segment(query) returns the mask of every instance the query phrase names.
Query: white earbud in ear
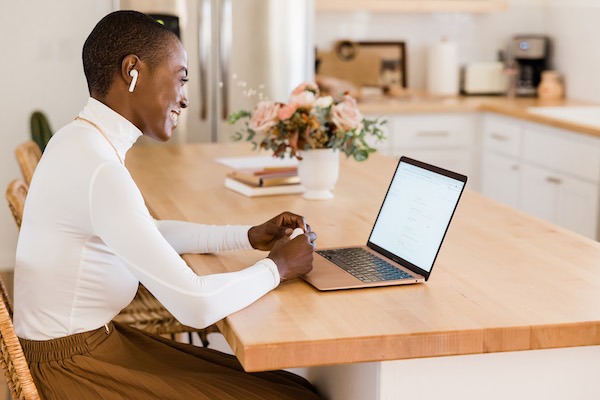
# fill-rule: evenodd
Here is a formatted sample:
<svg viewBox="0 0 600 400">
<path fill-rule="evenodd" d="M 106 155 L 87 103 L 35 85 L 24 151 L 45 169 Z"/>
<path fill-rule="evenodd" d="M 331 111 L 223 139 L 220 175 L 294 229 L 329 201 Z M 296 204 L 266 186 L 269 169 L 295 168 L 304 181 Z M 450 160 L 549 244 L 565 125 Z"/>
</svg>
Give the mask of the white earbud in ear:
<svg viewBox="0 0 600 400">
<path fill-rule="evenodd" d="M 138 78 L 138 70 L 134 69 L 132 69 L 129 74 L 132 78 L 132 80 L 129 87 L 129 92 L 133 92 Z"/>
</svg>

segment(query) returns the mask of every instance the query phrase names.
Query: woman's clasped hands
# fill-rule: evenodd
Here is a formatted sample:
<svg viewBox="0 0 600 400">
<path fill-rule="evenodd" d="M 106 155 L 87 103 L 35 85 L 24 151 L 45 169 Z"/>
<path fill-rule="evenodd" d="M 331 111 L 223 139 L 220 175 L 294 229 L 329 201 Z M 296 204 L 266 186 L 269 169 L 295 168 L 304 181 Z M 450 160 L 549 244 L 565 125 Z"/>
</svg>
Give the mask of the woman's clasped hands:
<svg viewBox="0 0 600 400">
<path fill-rule="evenodd" d="M 265 251 L 270 251 L 268 258 L 274 261 L 277 266 L 282 281 L 292 279 L 306 274 L 312 270 L 313 256 L 315 248 L 316 233 L 312 231 L 310 225 L 308 225 L 303 217 L 290 212 L 284 212 L 260 225 L 252 227 L 248 233 L 249 240 L 253 248 Z M 292 239 L 289 238 L 295 228 L 301 228 L 304 233 Z"/>
</svg>

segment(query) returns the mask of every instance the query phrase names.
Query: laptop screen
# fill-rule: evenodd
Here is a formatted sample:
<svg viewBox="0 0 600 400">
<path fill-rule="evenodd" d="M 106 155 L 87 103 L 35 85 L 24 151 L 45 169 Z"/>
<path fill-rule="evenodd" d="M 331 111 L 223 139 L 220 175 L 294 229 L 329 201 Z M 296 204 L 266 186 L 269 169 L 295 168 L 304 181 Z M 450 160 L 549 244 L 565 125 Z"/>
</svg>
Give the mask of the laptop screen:
<svg viewBox="0 0 600 400">
<path fill-rule="evenodd" d="M 421 274 L 427 278 L 431 270 L 467 180 L 466 176 L 462 175 L 404 157 L 402 157 L 399 163 L 371 233 L 368 245 L 412 270 Z"/>
</svg>

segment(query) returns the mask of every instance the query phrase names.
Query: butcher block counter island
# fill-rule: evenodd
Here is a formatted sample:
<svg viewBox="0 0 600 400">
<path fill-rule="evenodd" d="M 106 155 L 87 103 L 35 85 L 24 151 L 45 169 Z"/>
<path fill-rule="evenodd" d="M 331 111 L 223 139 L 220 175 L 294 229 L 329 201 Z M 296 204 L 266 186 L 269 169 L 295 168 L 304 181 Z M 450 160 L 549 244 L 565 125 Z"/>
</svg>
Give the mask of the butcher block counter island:
<svg viewBox="0 0 600 400">
<path fill-rule="evenodd" d="M 288 281 L 253 304 L 217 323 L 247 372 L 308 366 L 305 373 L 329 399 L 395 399 L 400 394 L 421 396 L 413 398 L 509 398 L 530 393 L 527 398 L 561 398 L 566 393 L 599 394 L 589 383 L 600 366 L 600 243 L 495 202 L 474 191 L 466 189 L 428 283 L 384 288 L 320 292 L 302 280 Z M 296 194 L 251 199 L 225 188 L 223 183 L 229 168 L 216 162 L 215 158 L 254 154 L 246 144 L 195 144 L 133 147 L 126 163 L 156 219 L 180 219 L 211 224 L 258 224 L 285 209 L 304 215 L 318 235 L 317 248 L 365 243 L 396 165 L 396 160 L 376 153 L 363 163 L 341 157 L 340 178 L 330 201 L 309 201 Z M 266 255 L 255 250 L 218 254 L 184 256 L 191 268 L 200 274 L 234 271 L 251 265 Z M 521 377 L 517 386 L 508 386 L 507 377 Z M 523 380 L 524 364 L 528 372 Z"/>
</svg>

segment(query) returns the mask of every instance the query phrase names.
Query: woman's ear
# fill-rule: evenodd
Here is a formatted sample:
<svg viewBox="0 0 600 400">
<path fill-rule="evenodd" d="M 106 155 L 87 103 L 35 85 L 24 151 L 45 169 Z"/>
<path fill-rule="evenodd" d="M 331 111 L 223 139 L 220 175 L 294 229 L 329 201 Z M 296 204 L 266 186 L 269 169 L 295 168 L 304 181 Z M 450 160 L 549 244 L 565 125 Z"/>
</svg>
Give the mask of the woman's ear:
<svg viewBox="0 0 600 400">
<path fill-rule="evenodd" d="M 128 92 L 133 92 L 140 78 L 140 68 L 142 63 L 140 59 L 136 55 L 130 54 L 125 57 L 122 62 L 120 74 L 122 79 L 124 83 L 128 88 Z"/>
</svg>

